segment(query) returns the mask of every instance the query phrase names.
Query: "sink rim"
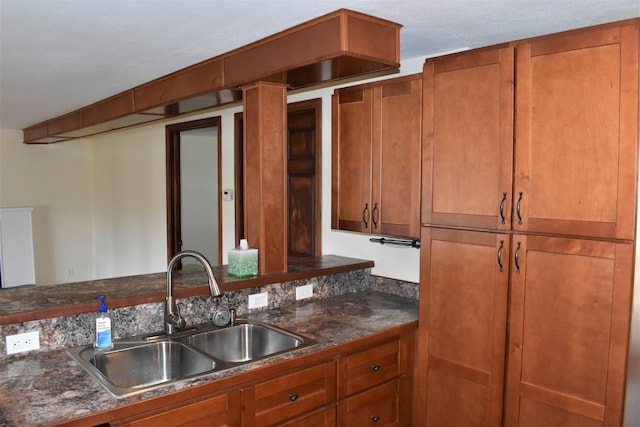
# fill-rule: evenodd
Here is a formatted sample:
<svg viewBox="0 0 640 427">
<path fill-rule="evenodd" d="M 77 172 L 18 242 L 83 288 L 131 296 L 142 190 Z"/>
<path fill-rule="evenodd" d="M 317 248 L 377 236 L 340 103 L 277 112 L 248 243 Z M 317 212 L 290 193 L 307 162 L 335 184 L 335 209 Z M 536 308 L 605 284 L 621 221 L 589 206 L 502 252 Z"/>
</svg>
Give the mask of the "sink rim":
<svg viewBox="0 0 640 427">
<path fill-rule="evenodd" d="M 298 334 L 276 326 L 262 322 L 256 321 L 248 321 L 244 319 L 240 319 L 233 324 L 226 325 L 221 327 L 205 328 L 183 337 L 176 340 L 207 354 L 217 360 L 232 364 L 235 366 L 245 364 L 262 360 L 296 350 L 308 347 L 318 342 L 306 336 Z M 212 353 L 193 342 L 197 337 L 204 336 L 211 334 L 214 336 L 218 334 L 222 335 L 226 332 L 232 329 L 239 328 L 248 329 L 250 326 L 252 330 L 255 327 L 266 329 L 271 332 L 279 334 L 287 338 L 299 342 L 295 346 L 282 349 L 253 357 L 228 359 L 222 356 L 218 353 Z"/>
<path fill-rule="evenodd" d="M 197 349 L 174 340 L 166 339 L 164 340 L 156 340 L 152 342 L 142 341 L 135 342 L 129 341 L 119 342 L 115 339 L 113 348 L 108 350 L 100 350 L 95 348 L 91 345 L 70 348 L 66 350 L 73 360 L 77 362 L 83 369 L 112 395 L 118 398 L 122 398 L 186 381 L 219 371 L 225 367 L 224 364 L 207 354 L 202 352 Z M 206 359 L 212 363 L 212 368 L 207 370 L 164 381 L 130 386 L 120 386 L 116 384 L 97 366 L 91 362 L 96 356 L 115 354 L 132 350 L 140 347 L 157 346 L 162 344 L 179 345 L 192 352 L 198 354 L 199 358 Z"/>
<path fill-rule="evenodd" d="M 67 354 L 76 362 L 100 385 L 115 398 L 124 398 L 152 390 L 169 386 L 196 379 L 215 373 L 267 359 L 276 356 L 303 349 L 316 344 L 317 340 L 304 335 L 298 334 L 268 323 L 254 320 L 243 319 L 237 319 L 233 325 L 215 326 L 211 321 L 192 326 L 173 335 L 167 335 L 150 333 L 113 340 L 113 349 L 105 350 L 97 350 L 92 344 L 65 349 Z M 120 387 L 112 383 L 90 360 L 98 353 L 108 354 L 142 346 L 153 345 L 164 342 L 168 342 L 181 345 L 197 353 L 213 362 L 213 369 L 179 378 L 152 384 L 129 387 Z M 189 337 L 226 329 L 241 325 L 258 325 L 281 333 L 302 341 L 299 346 L 272 353 L 247 360 L 234 362 L 221 359 L 196 347 L 185 342 Z"/>
</svg>

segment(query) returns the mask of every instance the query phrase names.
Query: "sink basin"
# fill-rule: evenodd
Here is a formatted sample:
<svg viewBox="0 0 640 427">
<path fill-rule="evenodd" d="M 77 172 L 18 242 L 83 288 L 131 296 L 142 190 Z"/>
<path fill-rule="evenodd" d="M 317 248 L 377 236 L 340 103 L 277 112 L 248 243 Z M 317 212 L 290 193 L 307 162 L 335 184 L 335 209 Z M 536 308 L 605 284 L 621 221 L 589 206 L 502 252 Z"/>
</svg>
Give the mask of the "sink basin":
<svg viewBox="0 0 640 427">
<path fill-rule="evenodd" d="M 113 349 L 105 352 L 99 352 L 90 345 L 68 349 L 68 354 L 108 391 L 116 397 L 124 397 L 206 374 L 214 371 L 218 372 L 243 364 L 297 348 L 314 344 L 315 341 L 266 324 L 243 321 L 231 326 L 217 327 L 210 323 L 197 325 L 173 335 L 151 334 L 125 338 L 115 341 Z"/>
<path fill-rule="evenodd" d="M 302 337 L 271 326 L 255 323 L 244 323 L 219 329 L 197 333 L 181 340 L 181 341 L 206 353 L 220 360 L 234 363 L 252 361 L 302 346 L 306 342 Z"/>
<path fill-rule="evenodd" d="M 137 345 L 123 345 L 121 349 L 116 346 L 113 350 L 105 352 L 96 352 L 92 346 L 78 348 L 68 350 L 69 354 L 77 361 L 108 390 L 116 396 L 125 396 L 148 390 L 157 386 L 163 385 L 198 376 L 216 369 L 216 360 L 181 343 L 174 341 L 166 340 L 152 343 L 144 343 Z"/>
</svg>

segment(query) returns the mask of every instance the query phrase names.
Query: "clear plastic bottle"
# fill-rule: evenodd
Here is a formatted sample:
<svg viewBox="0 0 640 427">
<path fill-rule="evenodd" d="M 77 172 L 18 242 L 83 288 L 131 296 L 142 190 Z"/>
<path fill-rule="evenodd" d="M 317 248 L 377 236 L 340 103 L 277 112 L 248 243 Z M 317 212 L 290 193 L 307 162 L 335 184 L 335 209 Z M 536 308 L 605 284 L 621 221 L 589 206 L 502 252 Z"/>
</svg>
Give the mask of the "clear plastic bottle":
<svg viewBox="0 0 640 427">
<path fill-rule="evenodd" d="M 100 295 L 95 297 L 101 301 L 98 315 L 96 319 L 95 340 L 94 347 L 99 350 L 108 350 L 113 348 L 111 319 L 107 314 L 107 306 L 105 302 L 105 296 Z"/>
</svg>

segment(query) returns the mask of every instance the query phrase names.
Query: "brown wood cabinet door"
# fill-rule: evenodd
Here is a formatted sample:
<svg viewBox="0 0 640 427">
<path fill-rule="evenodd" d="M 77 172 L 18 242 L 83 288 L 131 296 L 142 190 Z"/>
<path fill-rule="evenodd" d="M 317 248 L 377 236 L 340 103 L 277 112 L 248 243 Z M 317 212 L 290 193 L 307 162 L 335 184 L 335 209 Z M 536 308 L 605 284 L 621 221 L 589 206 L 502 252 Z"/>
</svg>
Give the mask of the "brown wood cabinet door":
<svg viewBox="0 0 640 427">
<path fill-rule="evenodd" d="M 512 245 L 513 253 L 508 372 L 505 426 L 589 427 L 594 426 L 621 426 L 628 337 L 629 333 L 633 248 L 631 244 L 535 236 L 514 235 Z"/>
<path fill-rule="evenodd" d="M 516 141 L 514 203 L 513 225 L 516 230 L 578 236 L 589 236 L 602 238 L 633 239 L 634 232 L 638 118 L 638 30 L 636 24 L 619 27 L 609 27 L 534 40 L 517 46 Z"/>
<path fill-rule="evenodd" d="M 394 79 L 374 88 L 374 110 L 372 168 L 372 190 L 371 233 L 419 238 L 420 232 L 420 187 L 421 153 L 422 76 L 418 74 L 410 77 Z"/>
<path fill-rule="evenodd" d="M 420 309 L 418 368 L 418 402 L 416 420 L 430 427 L 501 426 L 502 413 L 509 270 L 509 237 L 501 234 L 425 227 L 422 231 Z"/>
<path fill-rule="evenodd" d="M 510 211 L 512 195 L 514 56 L 513 47 L 504 47 L 459 54 L 428 60 L 425 64 L 423 74 L 424 84 L 423 107 L 423 148 L 422 223 L 492 229 L 510 229 Z"/>
<path fill-rule="evenodd" d="M 336 91 L 332 98 L 332 228 L 349 231 L 370 232 L 371 219 L 371 143 L 372 121 L 372 89 L 357 88 L 353 89 Z"/>
</svg>

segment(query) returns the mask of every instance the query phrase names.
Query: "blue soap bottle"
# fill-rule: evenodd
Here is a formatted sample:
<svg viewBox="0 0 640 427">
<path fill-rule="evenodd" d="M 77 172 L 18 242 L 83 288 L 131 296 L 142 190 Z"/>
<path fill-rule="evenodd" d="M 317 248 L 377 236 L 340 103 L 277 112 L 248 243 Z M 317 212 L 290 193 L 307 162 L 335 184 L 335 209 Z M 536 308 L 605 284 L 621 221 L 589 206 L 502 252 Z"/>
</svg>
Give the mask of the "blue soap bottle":
<svg viewBox="0 0 640 427">
<path fill-rule="evenodd" d="M 107 306 L 105 302 L 105 296 L 100 295 L 95 297 L 96 299 L 100 299 L 99 313 L 96 319 L 95 338 L 94 347 L 99 350 L 108 350 L 113 348 L 111 319 L 107 314 Z"/>
</svg>

